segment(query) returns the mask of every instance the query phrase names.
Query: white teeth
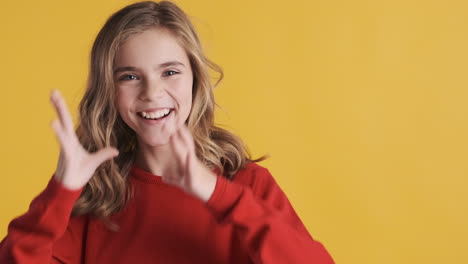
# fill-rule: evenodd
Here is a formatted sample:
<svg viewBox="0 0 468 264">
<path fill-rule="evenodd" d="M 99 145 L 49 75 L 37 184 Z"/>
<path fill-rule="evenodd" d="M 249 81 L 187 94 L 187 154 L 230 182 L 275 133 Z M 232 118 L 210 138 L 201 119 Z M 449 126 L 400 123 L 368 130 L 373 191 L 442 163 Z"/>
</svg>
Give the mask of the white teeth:
<svg viewBox="0 0 468 264">
<path fill-rule="evenodd" d="M 154 119 L 159 118 L 169 113 L 170 111 L 170 109 L 162 109 L 164 110 L 160 110 L 155 112 L 146 113 L 148 112 L 141 112 L 141 115 L 145 118 L 149 118 Z"/>
</svg>

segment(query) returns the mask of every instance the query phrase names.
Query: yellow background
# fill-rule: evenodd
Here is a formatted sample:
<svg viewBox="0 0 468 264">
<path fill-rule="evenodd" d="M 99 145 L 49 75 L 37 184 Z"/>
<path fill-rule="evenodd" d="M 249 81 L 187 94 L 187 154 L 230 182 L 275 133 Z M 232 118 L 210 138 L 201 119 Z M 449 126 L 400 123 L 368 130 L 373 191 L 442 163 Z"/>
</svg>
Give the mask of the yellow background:
<svg viewBox="0 0 468 264">
<path fill-rule="evenodd" d="M 322 241 L 337 263 L 468 263 L 468 193 L 468 106 L 467 76 L 468 67 L 468 2 L 461 0 L 432 1 L 398 0 L 365 1 L 328 0 L 250 1 L 178 0 L 179 4 L 193 19 L 209 56 L 224 68 L 226 77 L 215 93 L 222 110 L 217 111 L 217 121 L 243 137 L 255 156 L 270 152 L 272 158 L 260 164 L 269 169 L 281 185 L 314 238 Z M 0 237 L 4 237 L 10 220 L 26 211 L 30 202 L 45 186 L 56 166 L 59 148 L 49 124 L 55 115 L 48 99 L 51 88 L 58 88 L 63 92 L 75 117 L 87 76 L 89 52 L 96 34 L 110 14 L 131 1 L 30 1 L 3 1 L 0 11 L 1 131 Z"/>
</svg>

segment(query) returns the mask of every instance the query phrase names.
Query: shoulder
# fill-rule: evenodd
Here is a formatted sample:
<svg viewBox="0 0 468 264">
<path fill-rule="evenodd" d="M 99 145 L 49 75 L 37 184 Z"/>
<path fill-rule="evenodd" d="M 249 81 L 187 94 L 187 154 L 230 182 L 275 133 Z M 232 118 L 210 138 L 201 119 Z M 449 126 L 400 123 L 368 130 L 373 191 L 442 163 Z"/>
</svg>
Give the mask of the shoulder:
<svg viewBox="0 0 468 264">
<path fill-rule="evenodd" d="M 255 193 L 261 192 L 271 187 L 277 183 L 268 169 L 254 162 L 248 163 L 240 170 L 235 174 L 232 181 L 239 184 L 250 187 Z"/>
</svg>

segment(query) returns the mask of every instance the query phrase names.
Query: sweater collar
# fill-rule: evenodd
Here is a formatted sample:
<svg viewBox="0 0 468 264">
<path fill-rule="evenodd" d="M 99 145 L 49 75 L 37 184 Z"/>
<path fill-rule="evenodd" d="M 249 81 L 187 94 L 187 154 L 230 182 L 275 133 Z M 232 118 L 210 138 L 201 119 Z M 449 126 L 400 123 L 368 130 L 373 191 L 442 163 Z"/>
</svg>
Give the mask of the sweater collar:
<svg viewBox="0 0 468 264">
<path fill-rule="evenodd" d="M 139 167 L 134 163 L 131 168 L 130 171 L 130 176 L 143 181 L 150 183 L 162 183 L 162 177 L 158 175 L 153 174 Z"/>
<path fill-rule="evenodd" d="M 139 167 L 134 163 L 133 163 L 131 168 L 130 171 L 130 176 L 143 181 L 150 183 L 163 183 L 162 178 L 160 175 L 156 175 L 143 169 Z M 216 169 L 212 169 L 213 173 L 219 175 L 219 171 Z"/>
</svg>

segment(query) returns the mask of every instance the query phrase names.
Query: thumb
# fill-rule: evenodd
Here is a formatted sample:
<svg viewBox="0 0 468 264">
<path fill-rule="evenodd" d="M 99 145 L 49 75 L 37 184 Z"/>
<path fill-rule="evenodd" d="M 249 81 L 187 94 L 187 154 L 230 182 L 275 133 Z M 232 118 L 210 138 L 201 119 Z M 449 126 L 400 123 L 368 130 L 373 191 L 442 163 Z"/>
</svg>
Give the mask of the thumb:
<svg viewBox="0 0 468 264">
<path fill-rule="evenodd" d="M 112 147 L 106 147 L 97 151 L 91 155 L 92 159 L 95 163 L 96 167 L 107 160 L 108 160 L 115 157 L 119 154 L 119 152 L 116 148 Z"/>
</svg>

